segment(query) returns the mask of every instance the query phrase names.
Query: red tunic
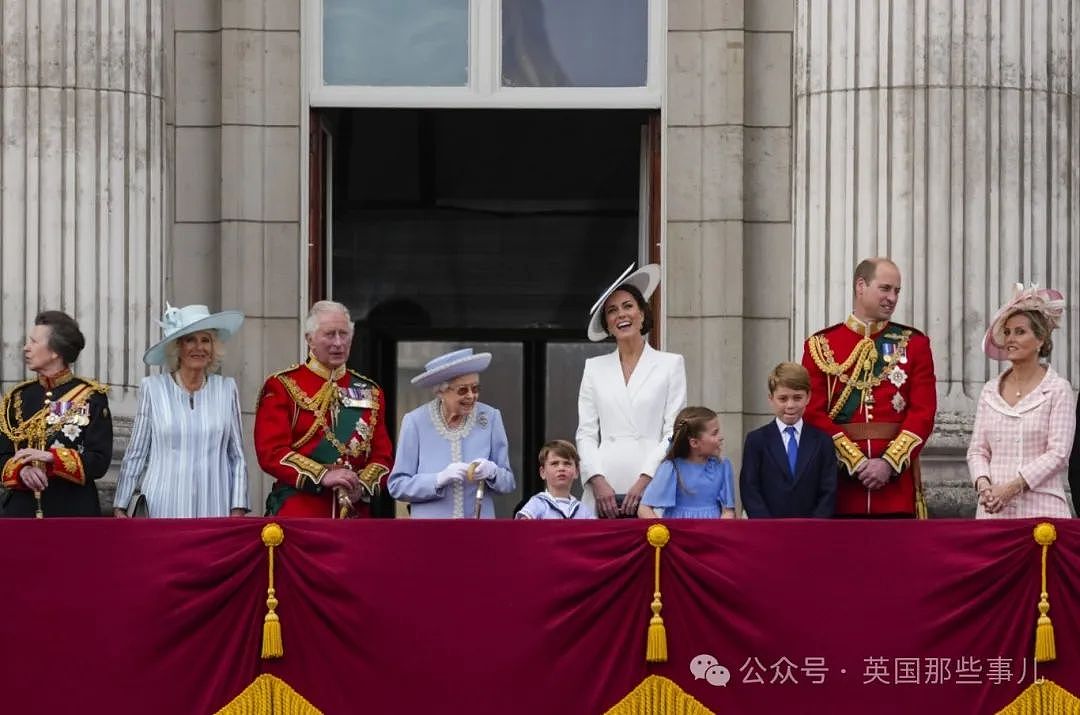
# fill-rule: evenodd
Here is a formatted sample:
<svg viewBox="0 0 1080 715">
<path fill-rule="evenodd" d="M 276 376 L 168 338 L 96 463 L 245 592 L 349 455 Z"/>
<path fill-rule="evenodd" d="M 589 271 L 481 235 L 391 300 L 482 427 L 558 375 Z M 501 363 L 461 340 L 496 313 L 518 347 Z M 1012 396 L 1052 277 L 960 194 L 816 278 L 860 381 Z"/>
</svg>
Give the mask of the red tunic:
<svg viewBox="0 0 1080 715">
<path fill-rule="evenodd" d="M 382 391 L 374 381 L 342 367 L 332 371 L 311 357 L 307 363 L 272 375 L 266 381 L 259 396 L 254 427 L 254 443 L 261 469 L 277 479 L 267 503 L 267 512 L 285 516 L 331 517 L 338 513 L 334 491 L 321 486 L 320 481 L 329 468 L 345 465 L 358 474 L 368 500 L 384 488 L 392 461 L 392 447 L 385 424 L 385 401 Z M 358 516 L 370 516 L 368 504 L 363 500 L 355 505 Z"/>
<path fill-rule="evenodd" d="M 933 430 L 937 402 L 935 377 L 929 339 L 918 330 L 892 322 L 882 322 L 866 325 L 852 315 L 847 320 L 818 332 L 806 341 L 802 361 L 811 377 L 811 393 L 804 417 L 807 422 L 833 436 L 841 472 L 838 480 L 836 514 L 850 516 L 911 515 L 915 514 L 915 485 L 910 468 Z M 879 490 L 867 490 L 853 474 L 856 468 L 868 458 L 884 458 L 899 476 Z M 894 437 L 851 439 L 845 433 L 845 424 L 851 430 L 879 430 L 896 432 Z"/>
</svg>

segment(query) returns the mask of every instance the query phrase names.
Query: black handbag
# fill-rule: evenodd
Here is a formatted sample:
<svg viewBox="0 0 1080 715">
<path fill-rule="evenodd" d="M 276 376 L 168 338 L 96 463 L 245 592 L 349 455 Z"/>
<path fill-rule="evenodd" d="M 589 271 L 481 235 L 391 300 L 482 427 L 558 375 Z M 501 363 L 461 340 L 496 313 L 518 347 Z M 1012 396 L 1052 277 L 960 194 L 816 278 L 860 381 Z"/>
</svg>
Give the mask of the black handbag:
<svg viewBox="0 0 1080 715">
<path fill-rule="evenodd" d="M 132 496 L 127 509 L 127 516 L 133 518 L 145 518 L 149 516 L 148 504 L 146 496 L 141 491 L 136 491 Z"/>
</svg>

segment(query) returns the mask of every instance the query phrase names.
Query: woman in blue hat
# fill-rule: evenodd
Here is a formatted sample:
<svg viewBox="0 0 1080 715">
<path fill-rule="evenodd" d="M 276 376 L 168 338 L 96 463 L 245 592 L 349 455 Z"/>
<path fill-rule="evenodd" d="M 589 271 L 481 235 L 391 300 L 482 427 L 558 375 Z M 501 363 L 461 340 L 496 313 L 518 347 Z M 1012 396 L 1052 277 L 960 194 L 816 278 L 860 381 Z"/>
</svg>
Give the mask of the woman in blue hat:
<svg viewBox="0 0 1080 715">
<path fill-rule="evenodd" d="M 144 378 L 140 387 L 138 409 L 117 485 L 113 514 L 119 517 L 132 515 L 169 518 L 243 516 L 249 509 L 246 466 L 243 450 L 238 390 L 234 379 L 216 374 L 222 354 L 221 344 L 239 329 L 245 317 L 237 310 L 211 314 L 204 304 L 176 308 L 168 306 L 161 322 L 164 337 L 145 352 L 143 359 L 147 365 L 164 365 L 164 372 Z"/>
<path fill-rule="evenodd" d="M 491 353 L 474 353 L 472 349 L 462 349 L 437 357 L 426 364 L 425 371 L 411 380 L 414 385 L 433 388 L 434 399 L 406 414 L 402 421 L 394 466 L 388 482 L 389 493 L 396 499 L 410 503 L 412 518 L 470 518 L 479 513 L 480 518 L 495 518 L 491 492 L 508 493 L 515 489 L 515 479 L 509 467 L 508 442 L 500 410 L 479 401 L 480 374 L 490 365 Z"/>
</svg>

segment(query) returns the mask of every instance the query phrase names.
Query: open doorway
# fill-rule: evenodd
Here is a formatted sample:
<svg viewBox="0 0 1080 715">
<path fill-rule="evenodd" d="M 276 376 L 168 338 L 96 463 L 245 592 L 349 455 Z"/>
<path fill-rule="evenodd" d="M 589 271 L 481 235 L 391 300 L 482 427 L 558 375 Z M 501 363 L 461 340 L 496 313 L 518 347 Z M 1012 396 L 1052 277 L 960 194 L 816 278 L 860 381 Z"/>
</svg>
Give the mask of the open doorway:
<svg viewBox="0 0 1080 715">
<path fill-rule="evenodd" d="M 577 389 L 585 358 L 612 350 L 610 345 L 586 342 L 587 311 L 600 291 L 630 263 L 652 259 L 659 212 L 651 209 L 659 163 L 655 112 L 628 110 L 504 110 L 344 109 L 319 111 L 314 117 L 325 140 L 320 172 L 326 200 L 320 260 L 325 260 L 325 292 L 350 307 L 358 328 L 350 363 L 385 386 L 388 403 L 388 426 L 393 437 L 404 413 L 432 397 L 408 384 L 429 358 L 462 345 L 492 352 L 495 360 L 485 377 L 482 400 L 502 410 L 511 446 L 511 464 L 519 484 L 518 492 L 496 502 L 497 515 L 509 516 L 520 499 L 540 489 L 534 457 L 545 439 L 574 437 Z"/>
</svg>

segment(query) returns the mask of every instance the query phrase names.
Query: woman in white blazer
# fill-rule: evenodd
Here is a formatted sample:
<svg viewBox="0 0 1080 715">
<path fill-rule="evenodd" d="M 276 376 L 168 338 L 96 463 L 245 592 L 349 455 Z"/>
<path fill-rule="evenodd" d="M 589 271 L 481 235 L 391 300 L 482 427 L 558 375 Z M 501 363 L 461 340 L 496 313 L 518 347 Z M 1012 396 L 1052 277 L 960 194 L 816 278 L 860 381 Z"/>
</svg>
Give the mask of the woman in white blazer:
<svg viewBox="0 0 1080 715">
<path fill-rule="evenodd" d="M 576 440 L 581 459 L 580 475 L 584 485 L 583 501 L 594 507 L 599 517 L 635 516 L 643 493 L 666 451 L 676 415 L 686 404 L 686 384 L 684 358 L 678 354 L 658 351 L 649 346 L 645 337 L 653 325 L 647 301 L 659 282 L 659 266 L 651 263 L 632 273 L 632 264 L 593 306 L 587 336 L 594 342 L 614 337 L 617 348 L 614 352 L 587 360 L 580 387 L 578 405 L 579 419 Z"/>
</svg>

